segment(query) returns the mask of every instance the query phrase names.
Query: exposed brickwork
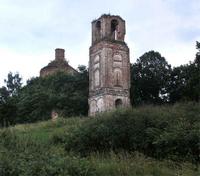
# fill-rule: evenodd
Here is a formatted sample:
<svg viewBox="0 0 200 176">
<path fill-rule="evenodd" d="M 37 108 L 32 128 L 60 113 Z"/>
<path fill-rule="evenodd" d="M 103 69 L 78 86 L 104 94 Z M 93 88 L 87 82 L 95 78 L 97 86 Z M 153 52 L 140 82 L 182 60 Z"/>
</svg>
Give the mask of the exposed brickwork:
<svg viewBox="0 0 200 176">
<path fill-rule="evenodd" d="M 125 22 L 120 16 L 103 15 L 98 19 L 92 22 L 92 45 L 90 48 L 89 74 L 89 111 L 89 115 L 95 115 L 96 113 L 111 110 L 119 106 L 126 107 L 130 106 L 130 70 L 129 49 L 124 41 L 125 31 Z"/>
<path fill-rule="evenodd" d="M 77 71 L 72 67 L 71 67 L 65 59 L 65 50 L 63 49 L 58 48 L 56 49 L 55 50 L 55 60 L 54 60 L 51 62 L 46 66 L 40 70 L 40 76 L 43 77 L 54 74 L 60 71 L 62 71 L 73 75 L 77 73 Z"/>
<path fill-rule="evenodd" d="M 63 49 L 58 48 L 56 49 L 55 50 L 55 60 L 62 61 L 66 60 L 65 59 L 65 50 Z"/>
</svg>

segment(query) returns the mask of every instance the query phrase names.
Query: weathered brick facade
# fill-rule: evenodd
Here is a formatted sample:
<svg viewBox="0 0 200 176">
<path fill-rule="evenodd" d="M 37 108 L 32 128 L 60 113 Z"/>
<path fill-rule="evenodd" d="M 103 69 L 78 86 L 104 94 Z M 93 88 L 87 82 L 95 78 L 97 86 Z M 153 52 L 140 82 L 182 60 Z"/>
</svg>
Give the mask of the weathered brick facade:
<svg viewBox="0 0 200 176">
<path fill-rule="evenodd" d="M 89 73 L 89 115 L 93 116 L 97 113 L 111 110 L 116 108 L 120 106 L 122 107 L 126 107 L 130 106 L 130 68 L 129 49 L 124 41 L 125 33 L 125 21 L 121 17 L 117 16 L 106 15 L 102 15 L 99 19 L 92 21 L 92 45 L 90 48 Z"/>
<path fill-rule="evenodd" d="M 51 62 L 46 66 L 40 70 L 40 76 L 43 77 L 54 74 L 61 71 L 68 73 L 73 75 L 77 73 L 77 71 L 72 67 L 71 67 L 65 59 L 65 50 L 63 49 L 58 48 L 56 49 L 55 50 L 55 60 L 54 60 Z"/>
</svg>

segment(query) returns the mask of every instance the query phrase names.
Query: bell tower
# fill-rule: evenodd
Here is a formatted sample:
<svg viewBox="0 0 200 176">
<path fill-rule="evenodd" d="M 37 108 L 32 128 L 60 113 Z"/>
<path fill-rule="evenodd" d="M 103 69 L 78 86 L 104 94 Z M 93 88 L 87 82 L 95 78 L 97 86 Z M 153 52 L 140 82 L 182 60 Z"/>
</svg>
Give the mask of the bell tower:
<svg viewBox="0 0 200 176">
<path fill-rule="evenodd" d="M 90 48 L 89 71 L 89 115 L 94 116 L 96 113 L 101 112 L 112 110 L 119 107 L 126 107 L 130 106 L 130 68 L 129 49 L 124 41 L 125 33 L 125 22 L 120 16 L 106 15 L 102 15 L 99 19 L 92 21 L 92 44 Z"/>
</svg>

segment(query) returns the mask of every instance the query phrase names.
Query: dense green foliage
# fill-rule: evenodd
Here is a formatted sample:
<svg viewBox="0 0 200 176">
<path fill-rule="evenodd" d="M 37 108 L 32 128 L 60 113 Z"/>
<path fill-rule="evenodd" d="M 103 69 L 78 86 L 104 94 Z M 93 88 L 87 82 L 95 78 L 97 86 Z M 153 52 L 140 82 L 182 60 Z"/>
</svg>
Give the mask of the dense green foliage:
<svg viewBox="0 0 200 176">
<path fill-rule="evenodd" d="M 194 101 L 199 102 L 200 96 L 200 45 L 198 41 L 196 45 L 198 51 L 196 57 L 194 61 L 187 64 L 172 68 L 167 62 L 164 57 L 163 57 L 157 52 L 151 51 L 146 53 L 139 58 L 131 67 L 131 101 L 133 105 L 150 104 L 154 104 L 173 103 L 183 101 Z"/>
<path fill-rule="evenodd" d="M 172 107 L 149 107 L 119 111 L 111 113 L 106 113 L 92 120 L 85 123 L 66 138 L 66 150 L 70 151 L 71 150 L 76 151 L 83 155 L 86 155 L 92 151 L 94 152 L 117 151 L 124 150 L 130 152 L 138 151 L 146 155 L 160 159 L 165 158 L 169 158 L 175 160 L 187 160 L 196 163 L 200 163 L 200 129 L 200 104 L 187 103 L 182 105 L 176 105 Z"/>
<path fill-rule="evenodd" d="M 179 104 L 172 107 L 150 107 L 138 108 L 134 110 L 120 111 L 112 113 L 113 117 L 109 114 L 101 116 L 98 118 L 69 118 L 67 119 L 61 118 L 54 122 L 50 121 L 24 125 L 18 125 L 14 127 L 6 128 L 0 130 L 0 175 L 3 176 L 84 176 L 145 176 L 173 176 L 177 175 L 188 176 L 196 176 L 200 174 L 200 168 L 196 165 L 186 162 L 176 162 L 169 160 L 156 160 L 137 152 L 128 152 L 128 145 L 126 148 L 125 143 L 121 144 L 116 140 L 122 140 L 126 143 L 130 138 L 124 140 L 122 136 L 129 137 L 130 133 L 124 125 L 127 124 L 130 131 L 134 131 L 137 133 L 132 135 L 132 141 L 139 141 L 134 146 L 136 149 L 140 144 L 142 148 L 137 150 L 145 153 L 144 148 L 149 149 L 150 144 L 153 139 L 158 139 L 157 145 L 164 146 L 156 154 L 161 157 L 160 152 L 168 150 L 167 154 L 167 158 L 177 159 L 182 161 L 190 159 L 190 152 L 184 156 L 177 154 L 176 147 L 184 146 L 180 151 L 184 151 L 184 148 L 188 149 L 188 143 L 195 142 L 194 138 L 196 131 L 199 121 L 198 112 L 199 114 L 198 104 L 183 105 Z M 81 153 L 87 151 L 87 157 L 79 156 L 80 148 Z M 128 122 L 134 122 L 135 130 Z M 74 146 L 75 141 L 82 146 Z M 118 151 L 125 147 L 127 151 Z M 162 122 L 161 119 L 167 119 L 166 123 Z M 174 124 L 180 120 L 178 127 Z M 133 115 L 131 117 L 124 116 L 125 114 Z M 190 140 L 185 144 L 187 136 Z M 71 152 L 65 151 L 67 146 Z M 183 131 L 187 128 L 188 135 Z M 108 149 L 103 148 L 106 143 Z M 74 143 L 73 144 L 65 143 L 70 141 Z M 95 126 L 90 130 L 91 124 Z M 148 118 L 146 114 L 152 114 Z M 102 141 L 96 141 L 97 137 Z M 175 134 L 176 129 L 180 132 Z M 141 116 L 139 121 L 139 115 L 143 112 Z M 94 143 L 88 140 L 93 139 Z M 178 121 L 173 119 L 178 117 Z M 139 130 L 139 125 L 143 132 Z M 81 129 L 84 133 L 79 133 Z M 72 139 L 72 135 L 77 138 Z M 159 130 L 162 135 L 158 134 Z M 142 135 L 144 139 L 142 143 Z M 154 152 L 154 148 L 150 151 Z M 91 151 L 99 151 L 96 153 Z M 178 140 L 175 144 L 175 139 Z M 110 123 L 111 127 L 107 124 Z M 96 146 L 100 144 L 100 147 Z M 82 140 L 79 135 L 83 138 Z"/>
<path fill-rule="evenodd" d="M 17 114 L 17 107 L 16 105 L 18 101 L 18 94 L 21 88 L 22 82 L 21 84 L 22 77 L 21 79 L 18 73 L 14 74 L 14 76 L 11 72 L 8 74 L 8 78 L 6 81 L 5 79 L 6 87 L 4 86 L 0 88 L 0 127 L 3 126 L 7 126 L 12 125 L 15 123 Z"/>
<path fill-rule="evenodd" d="M 170 81 L 169 85 L 168 90 L 170 97 L 169 101 L 170 103 L 174 103 L 178 101 L 194 101 L 199 102 L 200 98 L 200 52 L 200 47 L 198 42 L 197 41 L 197 46 L 198 52 L 197 52 L 195 60 L 189 64 L 185 65 L 182 65 L 173 69 L 173 70 L 170 77 Z"/>
<path fill-rule="evenodd" d="M 69 75 L 62 73 L 58 73 L 52 76 L 44 78 L 37 78 L 33 80 L 29 81 L 28 85 L 25 87 L 23 89 L 19 96 L 20 102 L 17 104 L 18 108 L 18 114 L 19 120 L 17 121 L 21 123 L 26 122 L 33 122 L 35 121 L 49 119 L 51 115 L 50 114 L 52 110 L 56 111 L 60 116 L 87 115 L 88 109 L 87 96 L 88 98 L 88 82 L 87 75 L 83 75 L 86 73 L 80 73 L 76 75 Z M 25 117 L 22 120 L 21 117 Z"/>
<path fill-rule="evenodd" d="M 26 86 L 20 88 L 17 83 L 14 87 L 11 83 L 6 87 L 2 87 L 0 90 L 0 126 L 5 126 L 12 125 L 18 123 L 27 123 L 50 119 L 52 111 L 56 111 L 59 115 L 67 117 L 75 115 L 79 116 L 82 115 L 87 115 L 88 109 L 88 73 L 85 67 L 81 66 L 83 67 L 79 67 L 79 73 L 76 75 L 70 75 L 60 72 L 54 75 L 43 78 L 34 78 L 28 81 Z M 8 82 L 10 82 L 10 75 L 8 75 Z"/>
<path fill-rule="evenodd" d="M 132 65 L 131 70 L 131 76 L 132 80 L 131 87 L 131 98 L 132 104 L 161 104 L 167 102 L 169 97 L 167 90 L 168 85 L 171 72 L 171 67 L 167 62 L 164 57 L 163 57 L 157 52 L 151 51 L 146 53 L 138 59 L 137 59 L 136 63 Z"/>
</svg>

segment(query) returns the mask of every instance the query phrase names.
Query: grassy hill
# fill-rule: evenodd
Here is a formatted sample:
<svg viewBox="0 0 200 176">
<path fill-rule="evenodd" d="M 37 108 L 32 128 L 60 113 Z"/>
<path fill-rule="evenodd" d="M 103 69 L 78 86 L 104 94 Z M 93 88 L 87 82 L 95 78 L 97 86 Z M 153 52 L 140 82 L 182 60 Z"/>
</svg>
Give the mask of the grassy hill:
<svg viewBox="0 0 200 176">
<path fill-rule="evenodd" d="M 61 118 L 54 122 L 52 121 L 40 122 L 33 124 L 15 125 L 17 126 L 0 130 L 0 176 L 79 176 L 101 176 L 191 176 L 200 176 L 199 159 L 193 160 L 194 156 L 199 154 L 200 115 L 200 104 L 188 103 L 190 104 L 180 104 L 173 106 L 164 106 L 156 107 L 150 106 L 126 110 L 121 110 L 114 112 L 102 114 L 96 118 Z"/>
</svg>

